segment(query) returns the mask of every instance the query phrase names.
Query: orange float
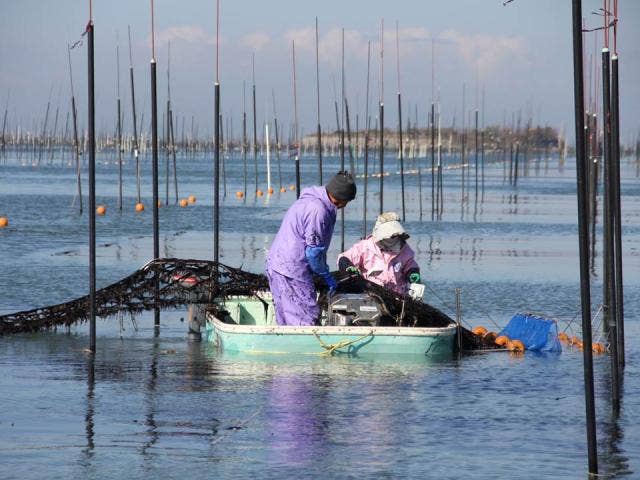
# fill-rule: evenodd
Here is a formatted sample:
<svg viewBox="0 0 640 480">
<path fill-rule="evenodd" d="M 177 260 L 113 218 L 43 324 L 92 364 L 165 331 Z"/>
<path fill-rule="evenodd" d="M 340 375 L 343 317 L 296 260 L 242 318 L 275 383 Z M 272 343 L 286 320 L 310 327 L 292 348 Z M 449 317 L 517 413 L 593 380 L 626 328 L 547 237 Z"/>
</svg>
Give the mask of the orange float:
<svg viewBox="0 0 640 480">
<path fill-rule="evenodd" d="M 512 352 L 517 353 L 523 353 L 525 350 L 524 344 L 519 340 L 515 339 L 516 340 L 510 340 L 507 344 L 507 349 Z"/>
<path fill-rule="evenodd" d="M 135 211 L 138 212 L 143 212 L 145 209 L 144 204 L 140 202 L 135 205 Z"/>
<path fill-rule="evenodd" d="M 179 200 L 179 206 L 183 208 L 188 206 L 188 200 L 184 198 Z"/>
<path fill-rule="evenodd" d="M 98 205 L 100 206 L 97 206 L 96 211 L 97 215 L 102 216 L 106 214 L 106 206 L 102 205 Z"/>
<path fill-rule="evenodd" d="M 9 222 L 7 217 L 2 216 L 1 218 L 0 216 L 0 228 L 4 228 L 8 226 Z"/>
<path fill-rule="evenodd" d="M 192 205 L 196 203 L 196 199 L 195 195 L 190 195 L 188 198 L 188 203 Z"/>
<path fill-rule="evenodd" d="M 256 194 L 258 197 L 262 197 L 264 194 L 262 190 L 257 190 Z"/>
<path fill-rule="evenodd" d="M 485 327 L 481 326 L 477 326 L 473 328 L 472 331 L 475 335 L 479 335 L 482 336 L 487 333 L 487 329 Z"/>
<path fill-rule="evenodd" d="M 495 339 L 495 344 L 501 346 L 506 346 L 507 344 L 510 340 L 507 336 L 503 335 L 499 336 Z"/>
<path fill-rule="evenodd" d="M 296 189 L 295 185 L 292 185 L 288 188 L 292 191 L 295 191 Z"/>
<path fill-rule="evenodd" d="M 569 338 L 567 334 L 564 332 L 560 332 L 558 335 L 559 342 L 560 341 L 564 343 L 568 343 L 569 342 Z"/>
<path fill-rule="evenodd" d="M 285 187 L 281 187 L 280 190 L 281 194 L 282 193 L 286 192 L 286 188 Z"/>
<path fill-rule="evenodd" d="M 268 192 L 269 196 L 270 195 L 274 193 L 274 189 L 271 187 L 269 187 Z"/>
</svg>

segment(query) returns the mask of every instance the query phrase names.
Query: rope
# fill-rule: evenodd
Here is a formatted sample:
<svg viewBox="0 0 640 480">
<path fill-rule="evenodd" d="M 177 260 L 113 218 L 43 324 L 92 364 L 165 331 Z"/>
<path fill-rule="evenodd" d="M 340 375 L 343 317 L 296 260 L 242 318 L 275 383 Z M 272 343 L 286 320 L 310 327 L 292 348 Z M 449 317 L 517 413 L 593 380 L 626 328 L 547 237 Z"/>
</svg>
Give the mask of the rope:
<svg viewBox="0 0 640 480">
<path fill-rule="evenodd" d="M 373 337 L 373 329 L 370 332 L 356 339 L 352 340 L 344 340 L 331 344 L 326 344 L 319 336 L 316 331 L 312 331 L 314 335 L 319 342 L 322 348 L 326 350 L 318 355 L 327 356 L 331 356 L 339 349 L 346 347 L 362 340 L 370 336 Z"/>
</svg>

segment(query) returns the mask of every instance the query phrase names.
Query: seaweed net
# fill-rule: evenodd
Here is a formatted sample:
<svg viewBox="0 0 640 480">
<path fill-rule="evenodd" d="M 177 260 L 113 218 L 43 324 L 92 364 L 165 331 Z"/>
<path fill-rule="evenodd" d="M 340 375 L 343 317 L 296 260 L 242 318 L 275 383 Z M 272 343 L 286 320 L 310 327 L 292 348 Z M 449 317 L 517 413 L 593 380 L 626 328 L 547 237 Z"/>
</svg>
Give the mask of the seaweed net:
<svg viewBox="0 0 640 480">
<path fill-rule="evenodd" d="M 132 274 L 97 291 L 95 295 L 96 316 L 106 318 L 125 313 L 135 314 L 156 308 L 163 309 L 176 308 L 190 304 L 210 304 L 214 299 L 237 295 L 252 295 L 269 289 L 266 275 L 251 273 L 216 262 L 204 260 L 165 258 L 153 260 Z M 399 295 L 352 274 L 341 272 L 334 272 L 340 286 L 339 290 L 345 292 L 366 292 L 378 298 L 385 307 L 387 316 L 392 319 L 396 325 L 410 327 L 444 327 L 454 323 L 452 319 L 436 308 L 403 295 Z M 90 314 L 90 299 L 87 295 L 64 303 L 0 316 L 0 335 L 39 331 L 86 322 Z M 462 350 L 468 350 L 492 348 L 482 342 L 482 338 L 461 327 Z M 326 286 L 319 280 L 316 285 L 320 293 L 326 293 Z M 326 295 L 321 295 L 320 304 L 326 305 Z"/>
</svg>

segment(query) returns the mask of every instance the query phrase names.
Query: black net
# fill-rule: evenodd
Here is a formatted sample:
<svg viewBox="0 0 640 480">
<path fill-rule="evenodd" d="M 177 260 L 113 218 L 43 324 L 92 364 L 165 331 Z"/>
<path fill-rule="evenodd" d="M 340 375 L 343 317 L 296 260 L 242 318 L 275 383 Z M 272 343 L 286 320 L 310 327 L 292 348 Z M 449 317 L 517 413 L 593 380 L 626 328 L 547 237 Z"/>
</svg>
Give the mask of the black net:
<svg viewBox="0 0 640 480">
<path fill-rule="evenodd" d="M 123 313 L 134 314 L 155 308 L 164 309 L 176 308 L 195 303 L 203 304 L 212 303 L 213 299 L 236 295 L 253 295 L 269 288 L 266 276 L 252 273 L 211 261 L 201 260 L 167 258 L 154 260 L 132 274 L 96 292 L 96 316 L 106 318 Z M 339 291 L 351 293 L 366 292 L 377 298 L 384 307 L 386 315 L 394 325 L 410 327 L 444 327 L 454 323 L 452 319 L 439 310 L 425 303 L 416 301 L 407 296 L 397 294 L 365 280 L 356 275 L 340 272 L 333 272 L 339 284 Z M 0 335 L 36 331 L 77 324 L 88 321 L 90 312 L 89 295 L 64 303 L 0 316 Z M 481 338 L 461 327 L 462 350 L 492 348 L 483 343 Z M 320 305 L 326 308 L 326 288 L 321 280 L 316 285 L 321 294 Z"/>
</svg>

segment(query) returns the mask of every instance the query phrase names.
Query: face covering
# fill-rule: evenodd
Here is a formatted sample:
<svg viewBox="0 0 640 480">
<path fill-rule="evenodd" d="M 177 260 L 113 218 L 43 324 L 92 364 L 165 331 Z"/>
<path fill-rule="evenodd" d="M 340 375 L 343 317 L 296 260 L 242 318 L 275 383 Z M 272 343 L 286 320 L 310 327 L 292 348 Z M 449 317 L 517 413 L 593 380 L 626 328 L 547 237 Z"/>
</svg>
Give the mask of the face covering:
<svg viewBox="0 0 640 480">
<path fill-rule="evenodd" d="M 402 248 L 404 244 L 404 240 L 401 237 L 395 236 L 394 237 L 382 240 L 377 243 L 381 250 L 392 253 L 398 253 Z"/>
</svg>

